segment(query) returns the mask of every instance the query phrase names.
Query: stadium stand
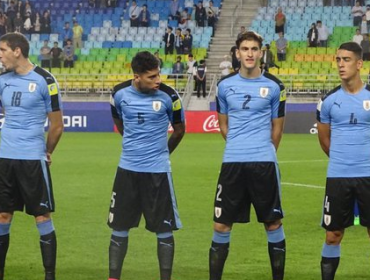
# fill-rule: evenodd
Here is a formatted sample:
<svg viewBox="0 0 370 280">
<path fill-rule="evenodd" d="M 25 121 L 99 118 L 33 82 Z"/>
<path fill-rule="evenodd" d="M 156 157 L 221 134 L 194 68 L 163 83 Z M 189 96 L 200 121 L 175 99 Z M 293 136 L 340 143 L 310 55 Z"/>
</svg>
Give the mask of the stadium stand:
<svg viewBox="0 0 370 280">
<path fill-rule="evenodd" d="M 167 77 L 172 71 L 172 65 L 176 60 L 176 55 L 165 55 L 162 40 L 167 26 L 178 27 L 178 22 L 169 18 L 169 2 L 165 0 L 148 1 L 142 0 L 137 1 L 138 7 L 146 3 L 151 14 L 150 27 L 130 27 L 129 12 L 130 1 L 117 1 L 117 7 L 100 8 L 90 7 L 87 0 L 79 2 L 72 0 L 47 1 L 43 0 L 29 0 L 33 8 L 41 13 L 45 10 L 50 10 L 52 34 L 26 34 L 30 42 L 30 60 L 35 63 L 40 64 L 40 49 L 45 39 L 51 42 L 59 42 L 59 47 L 63 45 L 61 36 L 65 22 L 77 21 L 84 28 L 83 41 L 83 48 L 75 50 L 76 59 L 74 68 L 50 68 L 51 72 L 57 77 L 61 88 L 64 93 L 83 93 L 96 92 L 104 94 L 110 92 L 114 84 L 128 77 L 131 72 L 130 65 L 131 59 L 138 51 L 145 50 L 152 52 L 158 51 L 160 57 L 164 62 L 161 72 L 166 83 L 174 86 L 181 91 L 186 87 L 186 79 L 171 79 Z M 211 38 L 212 27 L 197 28 L 195 21 L 189 20 L 186 27 L 191 29 L 193 36 L 193 44 L 192 53 L 196 55 L 198 60 L 205 59 Z M 194 0 L 179 0 L 180 9 L 188 8 L 191 15 L 194 4 Z M 219 7 L 222 0 L 214 0 L 214 6 Z M 186 61 L 186 56 L 182 54 L 182 61 Z"/>
</svg>

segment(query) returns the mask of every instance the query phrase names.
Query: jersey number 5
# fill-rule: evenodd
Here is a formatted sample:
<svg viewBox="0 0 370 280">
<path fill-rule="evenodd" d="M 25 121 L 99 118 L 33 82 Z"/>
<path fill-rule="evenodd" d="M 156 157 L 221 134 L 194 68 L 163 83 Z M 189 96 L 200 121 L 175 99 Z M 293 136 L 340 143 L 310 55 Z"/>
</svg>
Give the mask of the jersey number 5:
<svg viewBox="0 0 370 280">
<path fill-rule="evenodd" d="M 11 103 L 11 106 L 18 106 L 16 107 L 20 106 L 21 102 L 21 100 L 22 92 L 13 92 Z"/>
</svg>

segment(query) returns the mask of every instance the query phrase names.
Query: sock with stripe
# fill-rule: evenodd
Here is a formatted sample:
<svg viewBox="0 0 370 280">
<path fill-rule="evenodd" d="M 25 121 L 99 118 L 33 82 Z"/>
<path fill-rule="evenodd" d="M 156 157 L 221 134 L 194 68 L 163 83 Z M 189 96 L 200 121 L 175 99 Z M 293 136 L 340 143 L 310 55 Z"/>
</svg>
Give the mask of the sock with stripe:
<svg viewBox="0 0 370 280">
<path fill-rule="evenodd" d="M 220 232 L 214 231 L 211 247 L 209 251 L 209 270 L 210 280 L 221 280 L 225 263 L 229 252 L 229 248 L 231 232 Z"/>
<path fill-rule="evenodd" d="M 175 247 L 174 238 L 172 232 L 168 232 L 164 233 L 158 233 L 157 236 L 157 254 L 159 263 L 160 275 L 160 280 L 171 280 L 172 270 L 174 255 L 174 251 Z"/>
<path fill-rule="evenodd" d="M 272 280 L 283 280 L 284 278 L 285 265 L 286 251 L 285 236 L 282 224 L 278 229 L 271 231 L 266 231 L 268 239 L 268 249 L 270 260 L 271 267 L 272 271 Z"/>
<path fill-rule="evenodd" d="M 40 246 L 42 257 L 43 264 L 45 271 L 45 280 L 55 280 L 56 257 L 57 249 L 57 243 L 55 231 L 53 223 L 51 219 L 44 222 L 37 223 L 37 227 L 40 234 Z"/>
<path fill-rule="evenodd" d="M 5 263 L 6 259 L 7 252 L 9 247 L 9 243 L 10 223 L 0 223 L 0 280 L 3 280 L 4 276 Z"/>
<path fill-rule="evenodd" d="M 120 279 L 123 263 L 127 252 L 128 246 L 128 231 L 113 231 L 111 237 L 109 249 L 109 280 L 118 280 Z"/>
<path fill-rule="evenodd" d="M 334 280 L 335 274 L 337 269 L 339 265 L 340 257 L 340 245 L 329 245 L 325 243 L 324 243 L 322 251 L 321 268 L 321 270 L 322 280 Z"/>
</svg>

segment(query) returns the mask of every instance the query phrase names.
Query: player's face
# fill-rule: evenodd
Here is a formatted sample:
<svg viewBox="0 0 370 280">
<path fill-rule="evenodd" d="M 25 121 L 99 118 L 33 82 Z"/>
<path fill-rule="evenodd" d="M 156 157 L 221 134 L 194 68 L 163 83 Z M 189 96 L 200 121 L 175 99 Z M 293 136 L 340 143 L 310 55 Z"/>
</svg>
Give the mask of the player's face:
<svg viewBox="0 0 370 280">
<path fill-rule="evenodd" d="M 362 59 L 359 59 L 353 52 L 339 49 L 337 52 L 336 59 L 338 69 L 340 78 L 345 81 L 347 81 L 353 79 L 359 72 L 362 67 L 363 63 Z"/>
<path fill-rule="evenodd" d="M 261 58 L 262 58 L 262 52 L 258 42 L 253 40 L 244 40 L 240 45 L 239 49 L 236 50 L 236 57 L 240 60 L 241 64 L 241 67 L 248 70 L 252 70 L 259 67 L 259 63 Z"/>
<path fill-rule="evenodd" d="M 161 81 L 160 76 L 160 72 L 159 67 L 158 69 L 152 70 L 149 71 L 142 74 L 135 74 L 134 77 L 134 81 L 135 85 L 140 92 L 147 93 L 151 93 L 159 89 L 159 88 Z"/>
<path fill-rule="evenodd" d="M 0 60 L 3 65 L 4 68 L 8 71 L 12 71 L 15 69 L 16 65 L 16 61 L 17 55 L 19 52 L 20 51 L 17 47 L 14 51 L 10 48 L 6 42 L 0 42 Z"/>
</svg>

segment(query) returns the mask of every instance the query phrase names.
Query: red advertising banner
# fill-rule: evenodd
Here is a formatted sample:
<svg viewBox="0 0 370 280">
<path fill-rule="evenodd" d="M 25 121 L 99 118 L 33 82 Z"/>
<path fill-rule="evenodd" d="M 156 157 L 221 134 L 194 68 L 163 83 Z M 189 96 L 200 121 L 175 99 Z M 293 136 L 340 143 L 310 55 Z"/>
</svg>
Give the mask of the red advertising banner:
<svg viewBox="0 0 370 280">
<path fill-rule="evenodd" d="M 186 111 L 186 131 L 190 133 L 217 133 L 220 131 L 218 122 L 217 113 L 218 112 L 210 111 Z"/>
</svg>

